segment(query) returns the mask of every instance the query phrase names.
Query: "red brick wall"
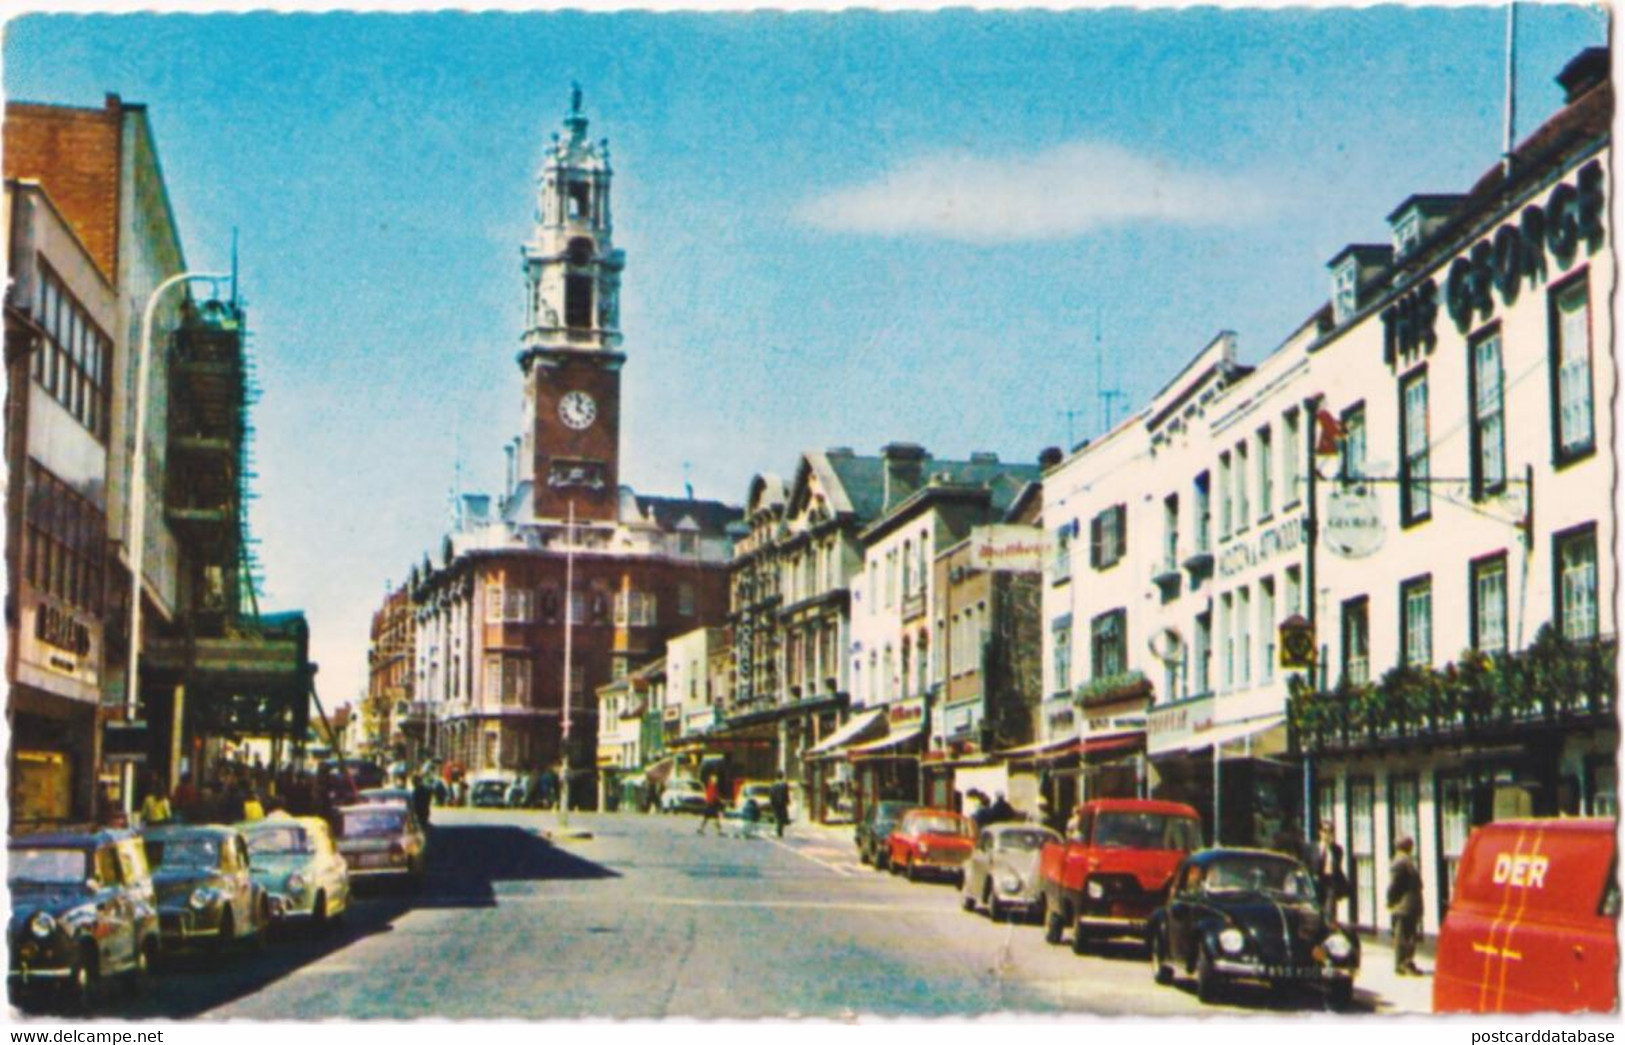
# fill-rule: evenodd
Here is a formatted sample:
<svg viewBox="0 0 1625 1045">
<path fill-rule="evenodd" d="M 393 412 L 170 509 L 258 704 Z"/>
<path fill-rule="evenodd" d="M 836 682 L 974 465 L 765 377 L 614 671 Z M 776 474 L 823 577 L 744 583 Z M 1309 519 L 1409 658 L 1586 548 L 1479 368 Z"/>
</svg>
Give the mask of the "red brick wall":
<svg viewBox="0 0 1625 1045">
<path fill-rule="evenodd" d="M 116 282 L 122 107 L 116 96 L 109 96 L 106 109 L 96 110 L 23 103 L 7 104 L 3 133 L 5 177 L 38 180 L 110 282 Z"/>
<path fill-rule="evenodd" d="M 614 522 L 618 509 L 618 466 L 620 394 L 620 371 L 593 360 L 569 358 L 556 367 L 534 366 L 531 379 L 535 382 L 535 510 L 538 518 L 565 519 L 572 501 L 577 519 Z M 550 463 L 554 457 L 599 461 L 605 465 L 604 488 L 597 492 L 581 488 L 553 489 L 547 485 Z M 559 402 L 569 391 L 584 391 L 595 399 L 598 414 L 590 427 L 578 431 L 564 424 L 559 415 Z"/>
</svg>

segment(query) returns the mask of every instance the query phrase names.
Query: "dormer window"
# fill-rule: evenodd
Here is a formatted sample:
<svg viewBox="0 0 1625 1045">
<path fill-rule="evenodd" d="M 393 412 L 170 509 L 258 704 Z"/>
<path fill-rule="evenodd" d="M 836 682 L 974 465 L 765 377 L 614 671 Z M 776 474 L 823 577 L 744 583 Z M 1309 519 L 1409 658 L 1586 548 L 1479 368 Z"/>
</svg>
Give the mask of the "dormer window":
<svg viewBox="0 0 1625 1045">
<path fill-rule="evenodd" d="M 1414 209 L 1403 213 L 1392 225 L 1396 254 L 1401 257 L 1409 256 L 1420 244 L 1422 236 L 1422 225 L 1420 212 Z"/>
<path fill-rule="evenodd" d="M 1358 309 L 1358 278 L 1359 266 L 1356 258 L 1350 256 L 1342 261 L 1333 271 L 1333 302 L 1334 320 L 1339 326 L 1348 321 Z"/>
</svg>

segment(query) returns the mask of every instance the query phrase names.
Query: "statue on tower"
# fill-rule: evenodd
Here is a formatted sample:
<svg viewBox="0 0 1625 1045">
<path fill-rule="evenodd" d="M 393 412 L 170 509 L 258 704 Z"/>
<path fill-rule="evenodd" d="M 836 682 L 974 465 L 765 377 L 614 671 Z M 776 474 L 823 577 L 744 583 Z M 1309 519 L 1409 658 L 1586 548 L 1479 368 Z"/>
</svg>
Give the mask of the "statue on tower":
<svg viewBox="0 0 1625 1045">
<path fill-rule="evenodd" d="M 571 107 L 572 115 L 580 115 L 582 107 L 583 97 L 582 90 L 578 82 L 572 80 L 571 91 Z"/>
</svg>

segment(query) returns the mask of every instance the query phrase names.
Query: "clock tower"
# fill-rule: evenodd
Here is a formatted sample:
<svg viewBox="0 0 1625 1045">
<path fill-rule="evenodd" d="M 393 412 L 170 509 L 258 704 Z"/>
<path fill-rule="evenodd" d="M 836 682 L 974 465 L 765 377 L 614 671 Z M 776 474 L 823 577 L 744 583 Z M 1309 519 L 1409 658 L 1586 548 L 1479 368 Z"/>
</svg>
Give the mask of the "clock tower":
<svg viewBox="0 0 1625 1045">
<path fill-rule="evenodd" d="M 625 254 L 613 247 L 610 202 L 611 172 L 607 139 L 589 141 L 579 86 L 572 86 L 570 111 L 564 121 L 564 135 L 554 134 L 540 173 L 533 235 L 522 248 L 526 293 L 525 328 L 518 360 L 525 380 L 525 420 L 521 453 L 531 469 L 534 511 L 538 519 L 565 519 L 572 504 L 578 521 L 617 521 L 619 480 L 620 369 L 624 363 L 619 326 L 619 285 Z"/>
</svg>

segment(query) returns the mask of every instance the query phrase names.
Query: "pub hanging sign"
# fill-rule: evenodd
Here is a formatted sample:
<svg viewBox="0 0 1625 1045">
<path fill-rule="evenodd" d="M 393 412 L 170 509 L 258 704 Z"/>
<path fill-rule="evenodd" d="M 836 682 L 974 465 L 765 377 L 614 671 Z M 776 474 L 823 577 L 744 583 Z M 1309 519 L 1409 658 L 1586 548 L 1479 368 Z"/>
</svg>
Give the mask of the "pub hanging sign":
<svg viewBox="0 0 1625 1045">
<path fill-rule="evenodd" d="M 1605 240 L 1604 218 L 1606 211 L 1605 173 L 1599 161 L 1593 160 L 1580 169 L 1575 180 L 1556 185 L 1543 203 L 1531 204 L 1455 259 L 1448 268 L 1444 290 L 1444 308 L 1461 334 L 1494 316 L 1497 297 L 1504 308 L 1514 304 L 1526 283 L 1532 287 L 1548 281 L 1548 256 L 1563 271 L 1573 264 L 1583 244 L 1587 254 L 1599 251 Z M 1438 285 L 1430 278 L 1398 298 L 1381 314 L 1384 326 L 1384 360 L 1390 368 L 1398 368 L 1423 352 L 1433 352 L 1438 340 L 1434 329 L 1439 303 Z"/>
</svg>

